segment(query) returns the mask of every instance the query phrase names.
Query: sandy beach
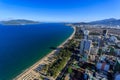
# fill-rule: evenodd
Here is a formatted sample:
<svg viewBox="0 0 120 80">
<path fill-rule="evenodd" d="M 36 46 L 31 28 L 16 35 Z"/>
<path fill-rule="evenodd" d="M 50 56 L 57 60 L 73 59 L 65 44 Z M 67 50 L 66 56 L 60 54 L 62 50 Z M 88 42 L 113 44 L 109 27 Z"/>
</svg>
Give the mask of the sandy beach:
<svg viewBox="0 0 120 80">
<path fill-rule="evenodd" d="M 69 38 L 62 43 L 62 44 L 57 47 L 58 49 L 54 50 L 44 57 L 37 62 L 33 65 L 24 71 L 19 75 L 15 78 L 13 79 L 16 80 L 33 80 L 35 78 L 39 78 L 40 76 L 40 74 L 35 71 L 34 71 L 39 65 L 44 64 L 48 64 L 49 62 L 48 63 L 49 57 L 50 57 L 54 55 L 55 53 L 59 53 L 59 49 L 59 48 L 64 47 L 64 44 L 68 42 L 68 40 L 72 39 L 76 31 L 76 29 L 73 25 L 72 27 L 74 30 L 74 31 Z"/>
</svg>

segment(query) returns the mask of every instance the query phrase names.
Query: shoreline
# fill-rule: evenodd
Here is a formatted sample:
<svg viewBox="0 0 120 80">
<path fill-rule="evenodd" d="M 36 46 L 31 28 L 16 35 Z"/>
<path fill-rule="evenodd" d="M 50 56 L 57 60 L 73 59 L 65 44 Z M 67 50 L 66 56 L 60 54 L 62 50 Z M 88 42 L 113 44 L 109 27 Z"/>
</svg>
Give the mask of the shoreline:
<svg viewBox="0 0 120 80">
<path fill-rule="evenodd" d="M 53 50 L 45 56 L 36 62 L 36 63 L 29 67 L 20 74 L 14 78 L 12 79 L 15 80 L 24 80 L 22 79 L 27 80 L 26 76 L 27 77 L 28 77 L 32 75 L 37 76 L 41 75 L 40 74 L 35 72 L 34 69 L 36 68 L 41 64 L 46 64 L 46 60 L 50 59 L 48 58 L 57 53 L 59 53 L 60 49 L 58 49 L 64 47 L 64 46 L 69 40 L 73 38 L 76 31 L 76 30 L 75 26 L 71 26 L 69 27 L 73 28 L 73 33 L 62 43 L 58 46 L 57 45 L 57 49 Z"/>
</svg>

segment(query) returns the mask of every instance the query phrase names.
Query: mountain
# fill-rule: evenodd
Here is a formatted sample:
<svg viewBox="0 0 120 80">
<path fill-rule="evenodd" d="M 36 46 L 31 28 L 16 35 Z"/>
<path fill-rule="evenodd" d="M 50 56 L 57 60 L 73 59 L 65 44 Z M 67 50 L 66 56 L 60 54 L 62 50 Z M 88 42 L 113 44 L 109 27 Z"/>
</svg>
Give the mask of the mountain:
<svg viewBox="0 0 120 80">
<path fill-rule="evenodd" d="M 111 26 L 109 25 L 113 26 L 120 25 L 120 19 L 110 18 L 111 19 L 98 20 L 99 21 L 86 22 L 75 23 L 73 24 L 86 25 L 104 25 Z"/>
<path fill-rule="evenodd" d="M 109 19 L 100 20 L 91 22 L 88 23 L 91 24 L 96 25 L 94 24 L 101 25 L 112 25 L 112 26 L 116 25 L 120 25 L 120 19 L 117 19 L 111 18 Z"/>
<path fill-rule="evenodd" d="M 39 24 L 41 22 L 29 20 L 22 19 L 18 19 L 16 20 L 12 20 L 4 21 L 0 21 L 0 24 L 7 25 L 20 25 L 33 24 Z"/>
</svg>

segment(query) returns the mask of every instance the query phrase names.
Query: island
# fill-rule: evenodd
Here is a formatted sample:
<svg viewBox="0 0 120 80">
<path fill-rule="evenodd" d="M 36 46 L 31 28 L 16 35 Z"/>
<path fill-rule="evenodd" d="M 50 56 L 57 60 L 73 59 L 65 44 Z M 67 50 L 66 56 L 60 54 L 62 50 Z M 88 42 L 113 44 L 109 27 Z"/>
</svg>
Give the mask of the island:
<svg viewBox="0 0 120 80">
<path fill-rule="evenodd" d="M 17 20 L 12 20 L 4 21 L 0 21 L 0 24 L 5 25 L 21 25 L 34 24 L 39 24 L 40 22 L 39 21 L 35 21 L 22 19 L 15 19 Z"/>
</svg>

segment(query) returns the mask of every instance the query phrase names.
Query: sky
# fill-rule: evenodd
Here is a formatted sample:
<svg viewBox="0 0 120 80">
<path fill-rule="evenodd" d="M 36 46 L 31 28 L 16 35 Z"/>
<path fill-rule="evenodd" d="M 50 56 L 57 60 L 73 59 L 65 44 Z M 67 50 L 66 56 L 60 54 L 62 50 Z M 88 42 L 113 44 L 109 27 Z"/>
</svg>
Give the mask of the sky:
<svg viewBox="0 0 120 80">
<path fill-rule="evenodd" d="M 0 20 L 20 19 L 26 19 L 38 21 L 45 22 L 84 22 L 84 21 L 86 22 L 98 20 L 111 18 L 115 18 L 120 19 L 120 0 L 0 0 Z"/>
</svg>

